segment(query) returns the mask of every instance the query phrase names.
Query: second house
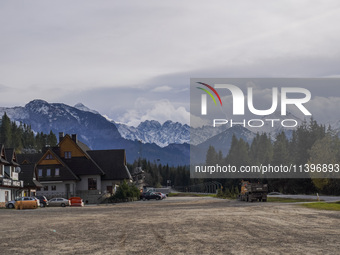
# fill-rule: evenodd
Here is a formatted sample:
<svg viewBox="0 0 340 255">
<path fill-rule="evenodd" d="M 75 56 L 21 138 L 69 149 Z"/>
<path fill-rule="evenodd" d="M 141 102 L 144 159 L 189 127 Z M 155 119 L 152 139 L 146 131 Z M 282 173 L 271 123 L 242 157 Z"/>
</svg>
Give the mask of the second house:
<svg viewBox="0 0 340 255">
<path fill-rule="evenodd" d="M 121 149 L 117 150 L 91 150 L 83 143 L 77 139 L 77 135 L 73 134 L 72 136 L 59 133 L 59 144 L 55 147 L 50 147 L 46 148 L 41 157 L 36 163 L 36 169 L 39 181 L 43 187 L 37 190 L 37 195 L 43 195 L 50 199 L 53 197 L 63 197 L 68 198 L 74 196 L 78 196 L 88 203 L 99 203 L 107 197 L 115 192 L 115 187 L 123 180 L 131 180 L 131 176 L 126 164 L 126 159 L 125 150 Z M 21 158 L 25 158 L 24 154 Z"/>
</svg>

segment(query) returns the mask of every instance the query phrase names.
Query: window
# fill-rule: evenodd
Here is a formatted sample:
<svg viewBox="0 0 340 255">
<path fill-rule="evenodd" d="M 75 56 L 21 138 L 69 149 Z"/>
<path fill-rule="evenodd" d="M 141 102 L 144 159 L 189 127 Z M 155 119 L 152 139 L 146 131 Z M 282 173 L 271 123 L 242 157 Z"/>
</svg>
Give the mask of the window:
<svg viewBox="0 0 340 255">
<path fill-rule="evenodd" d="M 38 169 L 38 176 L 41 177 L 42 177 L 42 169 Z"/>
<path fill-rule="evenodd" d="M 65 159 L 70 159 L 71 157 L 71 151 L 65 151 L 64 154 Z"/>
<path fill-rule="evenodd" d="M 96 190 L 97 188 L 97 182 L 96 178 L 88 178 L 88 190 Z"/>
<path fill-rule="evenodd" d="M 39 187 L 38 186 L 36 190 L 38 191 L 41 191 L 41 188 Z"/>
<path fill-rule="evenodd" d="M 49 154 L 45 157 L 46 160 L 50 160 L 54 158 L 51 156 L 53 155 Z"/>
<path fill-rule="evenodd" d="M 60 170 L 61 169 L 57 168 L 55 170 L 55 176 L 59 176 L 60 174 Z"/>
<path fill-rule="evenodd" d="M 56 185 L 52 185 L 51 188 L 52 191 L 56 191 Z"/>
<path fill-rule="evenodd" d="M 48 186 L 46 186 L 48 185 L 44 186 L 44 191 L 48 191 Z"/>
<path fill-rule="evenodd" d="M 112 194 L 113 192 L 113 186 L 107 186 L 106 189 L 108 193 Z"/>
<path fill-rule="evenodd" d="M 51 169 L 47 169 L 46 172 L 46 176 L 51 176 Z"/>
</svg>

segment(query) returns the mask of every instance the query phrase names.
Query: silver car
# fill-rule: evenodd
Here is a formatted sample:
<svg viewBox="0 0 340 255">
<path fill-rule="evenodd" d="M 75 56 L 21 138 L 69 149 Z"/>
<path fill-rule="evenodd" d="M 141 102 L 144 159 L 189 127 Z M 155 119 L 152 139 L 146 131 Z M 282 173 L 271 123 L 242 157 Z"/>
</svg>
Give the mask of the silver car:
<svg viewBox="0 0 340 255">
<path fill-rule="evenodd" d="M 53 198 L 48 201 L 49 202 L 49 206 L 59 206 L 63 207 L 68 206 L 70 205 L 70 201 L 68 199 L 62 198 Z"/>
<path fill-rule="evenodd" d="M 36 201 L 38 207 L 40 206 L 40 202 L 39 199 L 38 199 L 35 197 L 21 197 L 17 198 L 14 200 L 7 202 L 6 205 L 7 208 L 14 208 L 15 206 L 16 201 Z"/>
</svg>

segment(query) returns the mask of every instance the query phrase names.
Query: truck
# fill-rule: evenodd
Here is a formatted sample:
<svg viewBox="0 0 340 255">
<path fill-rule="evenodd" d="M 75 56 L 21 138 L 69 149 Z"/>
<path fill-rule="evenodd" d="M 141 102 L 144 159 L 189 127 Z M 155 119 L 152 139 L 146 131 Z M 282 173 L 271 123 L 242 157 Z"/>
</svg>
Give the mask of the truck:
<svg viewBox="0 0 340 255">
<path fill-rule="evenodd" d="M 241 192 L 239 195 L 239 200 L 243 201 L 252 202 L 254 201 L 265 202 L 267 201 L 268 185 L 267 184 L 255 183 L 251 183 L 248 181 L 242 181 L 241 184 Z"/>
</svg>

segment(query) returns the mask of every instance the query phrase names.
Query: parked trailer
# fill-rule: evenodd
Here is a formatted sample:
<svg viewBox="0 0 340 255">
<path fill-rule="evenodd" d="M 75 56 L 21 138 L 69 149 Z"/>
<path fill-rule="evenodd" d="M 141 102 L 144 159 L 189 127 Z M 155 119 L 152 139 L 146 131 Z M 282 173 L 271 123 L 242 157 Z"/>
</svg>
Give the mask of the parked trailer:
<svg viewBox="0 0 340 255">
<path fill-rule="evenodd" d="M 241 192 L 239 196 L 239 200 L 243 201 L 252 202 L 254 201 L 265 202 L 267 201 L 268 185 L 266 184 L 255 183 L 251 183 L 247 181 L 242 181 L 241 188 Z"/>
</svg>

